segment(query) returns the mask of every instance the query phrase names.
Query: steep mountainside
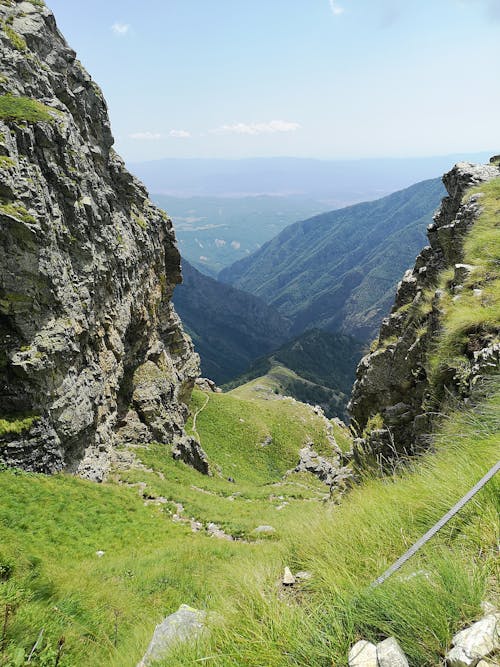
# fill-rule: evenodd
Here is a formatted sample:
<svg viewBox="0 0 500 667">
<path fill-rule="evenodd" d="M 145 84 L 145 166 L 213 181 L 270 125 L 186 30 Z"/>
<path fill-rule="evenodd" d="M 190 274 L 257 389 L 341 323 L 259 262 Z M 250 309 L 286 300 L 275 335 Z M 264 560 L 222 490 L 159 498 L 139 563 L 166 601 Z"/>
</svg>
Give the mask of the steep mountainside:
<svg viewBox="0 0 500 667">
<path fill-rule="evenodd" d="M 267 356 L 260 358 L 252 364 L 249 370 L 224 388 L 230 389 L 257 378 L 269 380 L 276 391 L 282 394 L 292 396 L 303 402 L 321 406 L 327 417 L 337 417 L 347 420 L 346 406 L 354 382 L 356 367 L 363 353 L 363 344 L 347 335 L 316 330 L 310 330 L 282 346 Z"/>
<path fill-rule="evenodd" d="M 198 359 L 169 300 L 180 277 L 180 260 L 170 220 L 148 200 L 146 189 L 126 169 L 114 150 L 106 105 L 101 92 L 65 42 L 49 9 L 39 2 L 0 3 L 0 48 L 2 68 L 0 87 L 0 461 L 38 471 L 52 472 L 66 467 L 92 479 L 101 479 L 107 470 L 115 442 L 130 438 L 177 444 L 177 453 L 188 456 L 194 442 L 186 438 L 183 429 L 189 396 L 198 370 Z"/>
<path fill-rule="evenodd" d="M 226 382 L 246 370 L 251 362 L 259 356 L 276 348 L 288 337 L 290 323 L 275 310 L 260 299 L 252 295 L 219 282 L 202 274 L 183 259 L 182 263 L 183 283 L 177 287 L 174 296 L 174 304 L 186 328 L 192 337 L 201 359 L 202 374 L 209 377 L 218 383 Z"/>
<path fill-rule="evenodd" d="M 498 235 L 500 188 L 500 171 L 497 158 L 486 166 L 459 163 L 442 178 L 448 193 L 428 230 L 429 244 L 418 256 L 413 270 L 408 270 L 399 284 L 392 312 L 383 322 L 374 349 L 359 365 L 350 408 L 359 435 L 358 448 L 382 458 L 391 458 L 400 453 L 412 453 L 428 444 L 436 416 L 445 411 L 446 402 L 467 399 L 481 378 L 500 371 L 500 240 Z"/>
<path fill-rule="evenodd" d="M 377 201 L 369 202 L 330 212 L 290 226 L 251 256 L 223 270 L 218 276 L 221 280 L 259 296 L 293 321 L 293 331 L 298 333 L 310 327 L 341 331 L 365 340 L 374 336 L 382 318 L 389 310 L 397 280 L 422 246 L 425 228 L 444 193 L 442 185 L 438 179 L 422 182 Z"/>
</svg>

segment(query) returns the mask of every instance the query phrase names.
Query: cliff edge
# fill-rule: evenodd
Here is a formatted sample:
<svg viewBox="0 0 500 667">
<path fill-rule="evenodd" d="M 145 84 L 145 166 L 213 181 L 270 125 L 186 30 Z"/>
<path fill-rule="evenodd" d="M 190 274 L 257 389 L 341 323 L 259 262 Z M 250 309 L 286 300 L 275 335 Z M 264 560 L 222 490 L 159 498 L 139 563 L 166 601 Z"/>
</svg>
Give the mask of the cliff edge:
<svg viewBox="0 0 500 667">
<path fill-rule="evenodd" d="M 181 281 L 180 260 L 170 219 L 152 204 L 143 185 L 127 171 L 114 149 L 105 99 L 58 30 L 52 12 L 39 1 L 0 3 L 0 52 L 4 76 L 0 77 L 0 462 L 43 473 L 65 469 L 99 481 L 105 476 L 114 446 L 121 441 L 158 442 L 175 445 L 175 454 L 206 470 L 203 453 L 192 439 L 186 438 L 183 428 L 187 413 L 186 404 L 198 372 L 199 361 L 170 301 L 175 285 Z"/>
<path fill-rule="evenodd" d="M 494 157 L 489 165 L 458 164 L 442 178 L 448 192 L 428 229 L 429 243 L 418 256 L 413 269 L 407 271 L 398 286 L 395 302 L 390 314 L 382 323 L 378 340 L 372 346 L 372 351 L 360 361 L 349 407 L 357 437 L 357 453 L 373 455 L 381 461 L 417 452 L 429 444 L 435 419 L 450 401 L 467 401 L 480 379 L 499 370 L 500 352 L 500 279 L 499 270 L 500 246 L 498 237 L 500 185 L 499 157 Z"/>
</svg>

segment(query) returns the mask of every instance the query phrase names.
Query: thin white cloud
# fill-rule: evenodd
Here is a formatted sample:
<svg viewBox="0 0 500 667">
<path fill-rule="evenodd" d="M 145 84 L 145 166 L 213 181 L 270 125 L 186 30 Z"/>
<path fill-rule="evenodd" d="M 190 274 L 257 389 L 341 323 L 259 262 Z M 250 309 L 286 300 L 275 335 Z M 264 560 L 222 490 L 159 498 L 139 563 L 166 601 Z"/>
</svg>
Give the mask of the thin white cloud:
<svg viewBox="0 0 500 667">
<path fill-rule="evenodd" d="M 155 133 L 148 131 L 144 131 L 146 132 L 141 132 L 131 133 L 129 136 L 130 139 L 137 140 L 156 140 L 162 138 L 162 135 L 159 133 Z"/>
<path fill-rule="evenodd" d="M 178 130 L 172 129 L 169 133 L 170 138 L 171 137 L 178 138 L 190 138 L 192 134 L 188 131 L 184 130 Z"/>
<path fill-rule="evenodd" d="M 224 239 L 220 239 L 216 238 L 214 242 L 216 247 L 219 248 L 223 247 L 226 245 L 226 241 Z"/>
<path fill-rule="evenodd" d="M 269 134 L 281 132 L 292 132 L 297 130 L 301 127 L 299 123 L 281 120 L 274 120 L 266 123 L 244 123 L 240 122 L 232 124 L 227 124 L 210 131 L 211 133 L 220 134 L 231 134 L 250 135 L 254 136 L 262 134 Z"/>
<path fill-rule="evenodd" d="M 118 36 L 124 36 L 128 34 L 130 30 L 130 26 L 131 25 L 118 22 L 115 22 L 111 27 L 111 29 L 114 34 Z"/>
<path fill-rule="evenodd" d="M 338 16 L 344 13 L 344 8 L 339 5 L 337 1 L 338 0 L 329 0 L 330 7 L 332 12 L 334 16 Z"/>
<path fill-rule="evenodd" d="M 232 241 L 231 243 L 231 247 L 235 250 L 236 250 L 240 249 L 241 245 L 241 243 L 237 241 Z"/>
</svg>

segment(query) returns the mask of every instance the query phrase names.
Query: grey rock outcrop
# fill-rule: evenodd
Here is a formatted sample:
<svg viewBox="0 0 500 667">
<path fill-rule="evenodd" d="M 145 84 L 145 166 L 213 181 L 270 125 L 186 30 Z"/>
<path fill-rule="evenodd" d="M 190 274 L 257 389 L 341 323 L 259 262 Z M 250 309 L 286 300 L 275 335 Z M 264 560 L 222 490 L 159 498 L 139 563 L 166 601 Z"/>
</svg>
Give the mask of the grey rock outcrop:
<svg viewBox="0 0 500 667">
<path fill-rule="evenodd" d="M 436 288 L 440 273 L 445 269 L 454 269 L 454 276 L 446 290 L 449 295 L 459 295 L 464 283 L 473 273 L 475 267 L 463 263 L 463 241 L 466 233 L 474 223 L 481 211 L 481 193 L 473 195 L 462 201 L 467 189 L 499 177 L 500 169 L 496 164 L 482 165 L 459 163 L 442 178 L 448 192 L 428 229 L 429 246 L 425 247 L 417 258 L 413 269 L 407 271 L 398 286 L 394 305 L 390 315 L 382 322 L 379 338 L 374 350 L 362 359 L 357 370 L 357 377 L 348 408 L 358 435 L 354 446 L 359 458 L 370 452 L 381 460 L 396 458 L 402 454 L 412 454 L 428 444 L 433 418 L 426 364 L 431 342 L 440 331 L 445 291 Z M 469 358 L 469 367 L 460 373 L 450 369 L 449 377 L 443 378 L 443 385 L 451 392 L 464 397 L 468 396 L 477 379 L 500 368 L 500 354 L 497 331 L 474 339 L 465 352 Z M 430 304 L 425 301 L 425 291 L 435 290 Z"/>
<path fill-rule="evenodd" d="M 299 463 L 294 470 L 294 472 L 308 472 L 314 475 L 328 486 L 331 487 L 341 484 L 352 477 L 352 471 L 341 464 L 340 456 L 330 459 L 320 456 L 313 448 L 312 442 L 304 447 L 299 451 L 300 457 Z"/>
<path fill-rule="evenodd" d="M 105 477 L 113 444 L 120 440 L 156 441 L 179 445 L 183 458 L 193 443 L 185 438 L 186 403 L 198 373 L 198 358 L 170 302 L 175 285 L 181 281 L 180 260 L 170 219 L 150 202 L 144 186 L 128 172 L 114 149 L 105 100 L 98 88 L 64 40 L 49 9 L 30 2 L 0 3 L 0 53 L 2 62 L 0 132 L 0 416 L 11 424 L 0 442 L 0 461 L 34 471 L 52 472 L 65 468 L 97 481 Z M 199 451 L 191 451 L 193 460 L 203 459 Z M 5 101 L 16 108 L 9 113 Z"/>
<path fill-rule="evenodd" d="M 192 608 L 186 605 L 181 605 L 178 611 L 166 617 L 162 623 L 156 626 L 152 639 L 145 654 L 137 667 L 147 667 L 157 661 L 164 659 L 175 645 L 181 642 L 192 641 L 196 640 L 202 633 L 205 626 L 206 618 L 206 613 Z"/>
</svg>

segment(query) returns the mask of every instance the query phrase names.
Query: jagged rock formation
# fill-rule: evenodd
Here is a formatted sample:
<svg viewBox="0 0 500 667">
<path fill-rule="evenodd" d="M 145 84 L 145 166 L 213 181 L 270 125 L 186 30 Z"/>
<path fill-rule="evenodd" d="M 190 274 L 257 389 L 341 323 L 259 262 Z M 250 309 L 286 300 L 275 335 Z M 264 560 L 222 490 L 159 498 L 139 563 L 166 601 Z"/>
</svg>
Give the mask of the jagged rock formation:
<svg viewBox="0 0 500 667">
<path fill-rule="evenodd" d="M 35 471 L 52 472 L 64 468 L 99 481 L 105 474 L 114 443 L 121 440 L 153 440 L 176 444 L 176 454 L 206 469 L 206 460 L 194 441 L 185 438 L 183 427 L 187 412 L 186 403 L 198 372 L 198 358 L 170 302 L 175 285 L 181 281 L 180 260 L 170 219 L 150 202 L 145 187 L 126 170 L 113 145 L 106 105 L 101 92 L 61 36 L 50 10 L 38 2 L 4 2 L 0 4 L 0 51 L 4 77 L 0 78 L 0 416 L 4 425 L 0 432 L 0 461 Z"/>
<path fill-rule="evenodd" d="M 473 165 L 469 163 L 459 163 L 442 178 L 448 192 L 428 229 L 429 246 L 425 247 L 417 258 L 414 268 L 406 272 L 397 289 L 396 299 L 390 315 L 383 320 L 375 349 L 360 362 L 349 408 L 359 437 L 357 441 L 358 451 L 369 451 L 380 457 L 392 458 L 402 453 L 412 453 L 427 444 L 434 410 L 440 408 L 431 394 L 428 373 L 428 357 L 442 324 L 443 311 L 442 304 L 445 297 L 456 298 L 473 268 L 463 263 L 463 238 L 481 213 L 481 193 L 474 194 L 462 202 L 466 189 L 500 177 L 499 167 L 493 162 L 489 165 Z M 497 332 L 472 332 L 464 352 L 468 358 L 467 369 L 460 376 L 450 367 L 448 376 L 441 379 L 443 387 L 463 397 L 468 395 L 478 376 L 498 368 L 500 355 Z M 452 277 L 437 288 L 445 270 L 452 270 Z"/>
</svg>

